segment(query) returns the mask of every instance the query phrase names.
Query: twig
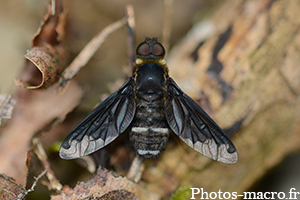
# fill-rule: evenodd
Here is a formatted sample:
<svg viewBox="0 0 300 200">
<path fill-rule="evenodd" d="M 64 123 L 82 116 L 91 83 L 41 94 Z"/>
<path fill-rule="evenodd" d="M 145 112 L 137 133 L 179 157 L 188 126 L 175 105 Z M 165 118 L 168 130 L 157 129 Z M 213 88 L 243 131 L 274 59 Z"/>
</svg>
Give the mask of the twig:
<svg viewBox="0 0 300 200">
<path fill-rule="evenodd" d="M 31 188 L 26 191 L 23 198 L 25 198 L 25 195 L 26 197 L 28 193 L 34 191 L 34 189 L 39 179 L 46 174 L 47 170 L 46 168 L 36 179 L 34 176 L 35 180 L 32 185 Z"/>
<path fill-rule="evenodd" d="M 134 38 L 135 32 L 135 19 L 134 10 L 132 6 L 130 5 L 128 5 L 125 10 L 127 18 L 127 51 L 129 66 L 131 67 L 131 71 L 132 70 L 135 60 L 135 51 L 134 53 L 135 46 L 135 42 Z"/>
<path fill-rule="evenodd" d="M 36 179 L 34 176 L 35 180 L 32 185 L 31 188 L 25 191 L 23 191 L 25 192 L 17 195 L 10 191 L 6 189 L 3 190 L 7 192 L 9 193 L 15 197 L 15 200 L 21 200 L 25 199 L 25 198 L 28 194 L 30 192 L 34 191 L 34 189 L 37 183 L 42 176 L 45 175 L 46 171 L 47 172 L 46 168 Z"/>
<path fill-rule="evenodd" d="M 166 50 L 167 53 L 168 51 L 168 50 L 170 42 L 170 38 L 172 26 L 172 22 L 173 4 L 173 0 L 164 0 L 164 13 L 163 22 L 162 39 L 162 43 L 164 46 Z"/>
<path fill-rule="evenodd" d="M 115 31 L 120 28 L 124 26 L 126 23 L 127 18 L 125 17 L 109 25 L 96 35 L 84 48 L 68 67 L 66 69 L 63 73 L 62 76 L 64 78 L 60 78 L 58 92 L 62 92 L 66 86 L 66 84 L 65 80 L 69 80 L 73 78 L 81 68 L 85 66 L 86 64 L 99 48 L 108 36 Z"/>
<path fill-rule="evenodd" d="M 92 174 L 96 172 L 96 165 L 95 161 L 92 157 L 88 156 L 83 156 L 85 157 L 81 157 L 80 160 L 84 162 L 79 162 L 78 164 L 85 168 Z"/>
<path fill-rule="evenodd" d="M 128 179 L 133 181 L 137 183 L 141 179 L 142 173 L 144 169 L 144 164 L 142 162 L 143 160 L 144 159 L 138 156 L 135 156 L 135 157 L 132 163 L 128 173 L 127 176 Z"/>
<path fill-rule="evenodd" d="M 63 188 L 61 187 L 63 187 L 59 181 L 56 177 L 53 171 L 49 162 L 48 163 L 48 159 L 44 149 L 39 139 L 38 138 L 34 138 L 33 140 L 33 144 L 34 144 L 36 148 L 34 148 L 34 152 L 37 156 L 41 162 L 43 166 L 47 171 L 47 175 L 46 175 L 50 183 L 50 189 L 53 189 L 59 191 Z"/>
<path fill-rule="evenodd" d="M 51 0 L 51 14 L 54 15 L 55 15 L 55 14 L 56 0 Z"/>
</svg>

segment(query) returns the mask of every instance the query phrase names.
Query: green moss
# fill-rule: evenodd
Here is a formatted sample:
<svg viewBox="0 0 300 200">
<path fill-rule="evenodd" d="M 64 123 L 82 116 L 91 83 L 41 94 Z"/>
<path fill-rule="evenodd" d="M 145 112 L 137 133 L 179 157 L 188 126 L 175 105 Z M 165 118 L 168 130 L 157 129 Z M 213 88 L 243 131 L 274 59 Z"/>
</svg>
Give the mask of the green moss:
<svg viewBox="0 0 300 200">
<path fill-rule="evenodd" d="M 191 197 L 191 190 L 192 186 L 190 185 L 186 186 L 179 187 L 170 197 L 169 200 L 183 200 L 190 199 Z"/>
</svg>

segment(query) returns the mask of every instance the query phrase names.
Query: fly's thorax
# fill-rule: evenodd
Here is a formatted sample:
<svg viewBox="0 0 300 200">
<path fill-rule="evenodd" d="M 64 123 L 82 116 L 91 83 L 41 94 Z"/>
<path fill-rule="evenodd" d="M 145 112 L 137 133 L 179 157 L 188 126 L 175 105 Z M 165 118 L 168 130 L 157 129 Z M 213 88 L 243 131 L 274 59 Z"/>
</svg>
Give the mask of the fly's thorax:
<svg viewBox="0 0 300 200">
<path fill-rule="evenodd" d="M 137 97 L 137 98 L 142 99 L 149 102 L 153 102 L 163 98 L 166 91 L 166 81 L 168 74 L 167 66 L 165 65 L 161 65 L 159 61 L 156 59 L 148 59 L 145 62 L 144 59 L 139 59 L 144 61 L 141 64 L 137 64 L 134 68 L 134 73 L 133 73 L 135 84 L 135 90 Z"/>
<path fill-rule="evenodd" d="M 137 153 L 139 155 L 145 158 L 152 158 L 156 157 L 164 150 L 169 137 L 170 130 L 166 120 L 164 111 L 163 106 L 163 99 L 150 103 L 146 101 L 142 100 L 138 100 L 137 103 L 136 114 L 133 120 L 131 127 L 130 136 L 130 140 L 131 144 Z"/>
<path fill-rule="evenodd" d="M 168 68 L 166 64 L 166 61 L 163 59 L 144 59 L 138 58 L 137 60 L 136 58 L 135 65 L 133 67 L 132 73 L 133 77 L 136 77 L 138 72 L 139 72 L 140 68 L 147 64 L 154 64 L 160 67 L 160 69 L 161 67 L 164 73 L 165 78 L 166 77 L 168 76 L 168 72 L 169 72 Z"/>
</svg>

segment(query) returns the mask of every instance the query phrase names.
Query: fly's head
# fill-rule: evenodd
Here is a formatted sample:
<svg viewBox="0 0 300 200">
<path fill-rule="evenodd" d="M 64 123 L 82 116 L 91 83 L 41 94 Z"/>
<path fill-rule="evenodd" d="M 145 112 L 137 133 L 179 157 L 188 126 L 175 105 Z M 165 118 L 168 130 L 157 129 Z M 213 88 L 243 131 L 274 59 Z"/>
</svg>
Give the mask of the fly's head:
<svg viewBox="0 0 300 200">
<path fill-rule="evenodd" d="M 137 65 L 147 62 L 151 62 L 149 61 L 155 62 L 162 65 L 165 65 L 165 61 L 164 58 L 165 54 L 165 50 L 162 44 L 157 41 L 157 37 L 149 38 L 150 37 L 145 37 L 145 41 L 140 44 L 139 45 L 136 50 L 137 59 L 136 62 Z"/>
<path fill-rule="evenodd" d="M 164 76 L 167 77 L 168 75 L 168 68 L 164 59 L 165 53 L 165 49 L 162 44 L 157 41 L 157 37 L 149 38 L 150 37 L 145 37 L 145 41 L 139 44 L 136 50 L 136 54 L 137 58 L 135 62 L 136 64 L 133 68 L 133 77 L 135 77 L 136 79 L 137 73 L 141 66 L 146 66 L 144 65 L 151 66 L 152 63 L 153 64 L 162 68 L 164 72 Z"/>
</svg>

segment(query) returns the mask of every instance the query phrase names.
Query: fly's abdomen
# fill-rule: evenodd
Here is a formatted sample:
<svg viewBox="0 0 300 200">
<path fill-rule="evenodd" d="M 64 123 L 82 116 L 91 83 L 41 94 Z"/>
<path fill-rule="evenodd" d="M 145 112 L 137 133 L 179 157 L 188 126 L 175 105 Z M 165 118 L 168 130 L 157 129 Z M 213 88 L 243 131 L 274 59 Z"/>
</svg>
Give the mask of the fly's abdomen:
<svg viewBox="0 0 300 200">
<path fill-rule="evenodd" d="M 162 101 L 151 102 L 151 103 L 141 100 L 137 104 L 136 114 L 133 120 L 130 135 L 130 140 L 131 144 L 135 150 L 138 155 L 144 158 L 153 158 L 158 156 L 164 150 L 169 137 L 170 130 L 165 117 Z"/>
</svg>

